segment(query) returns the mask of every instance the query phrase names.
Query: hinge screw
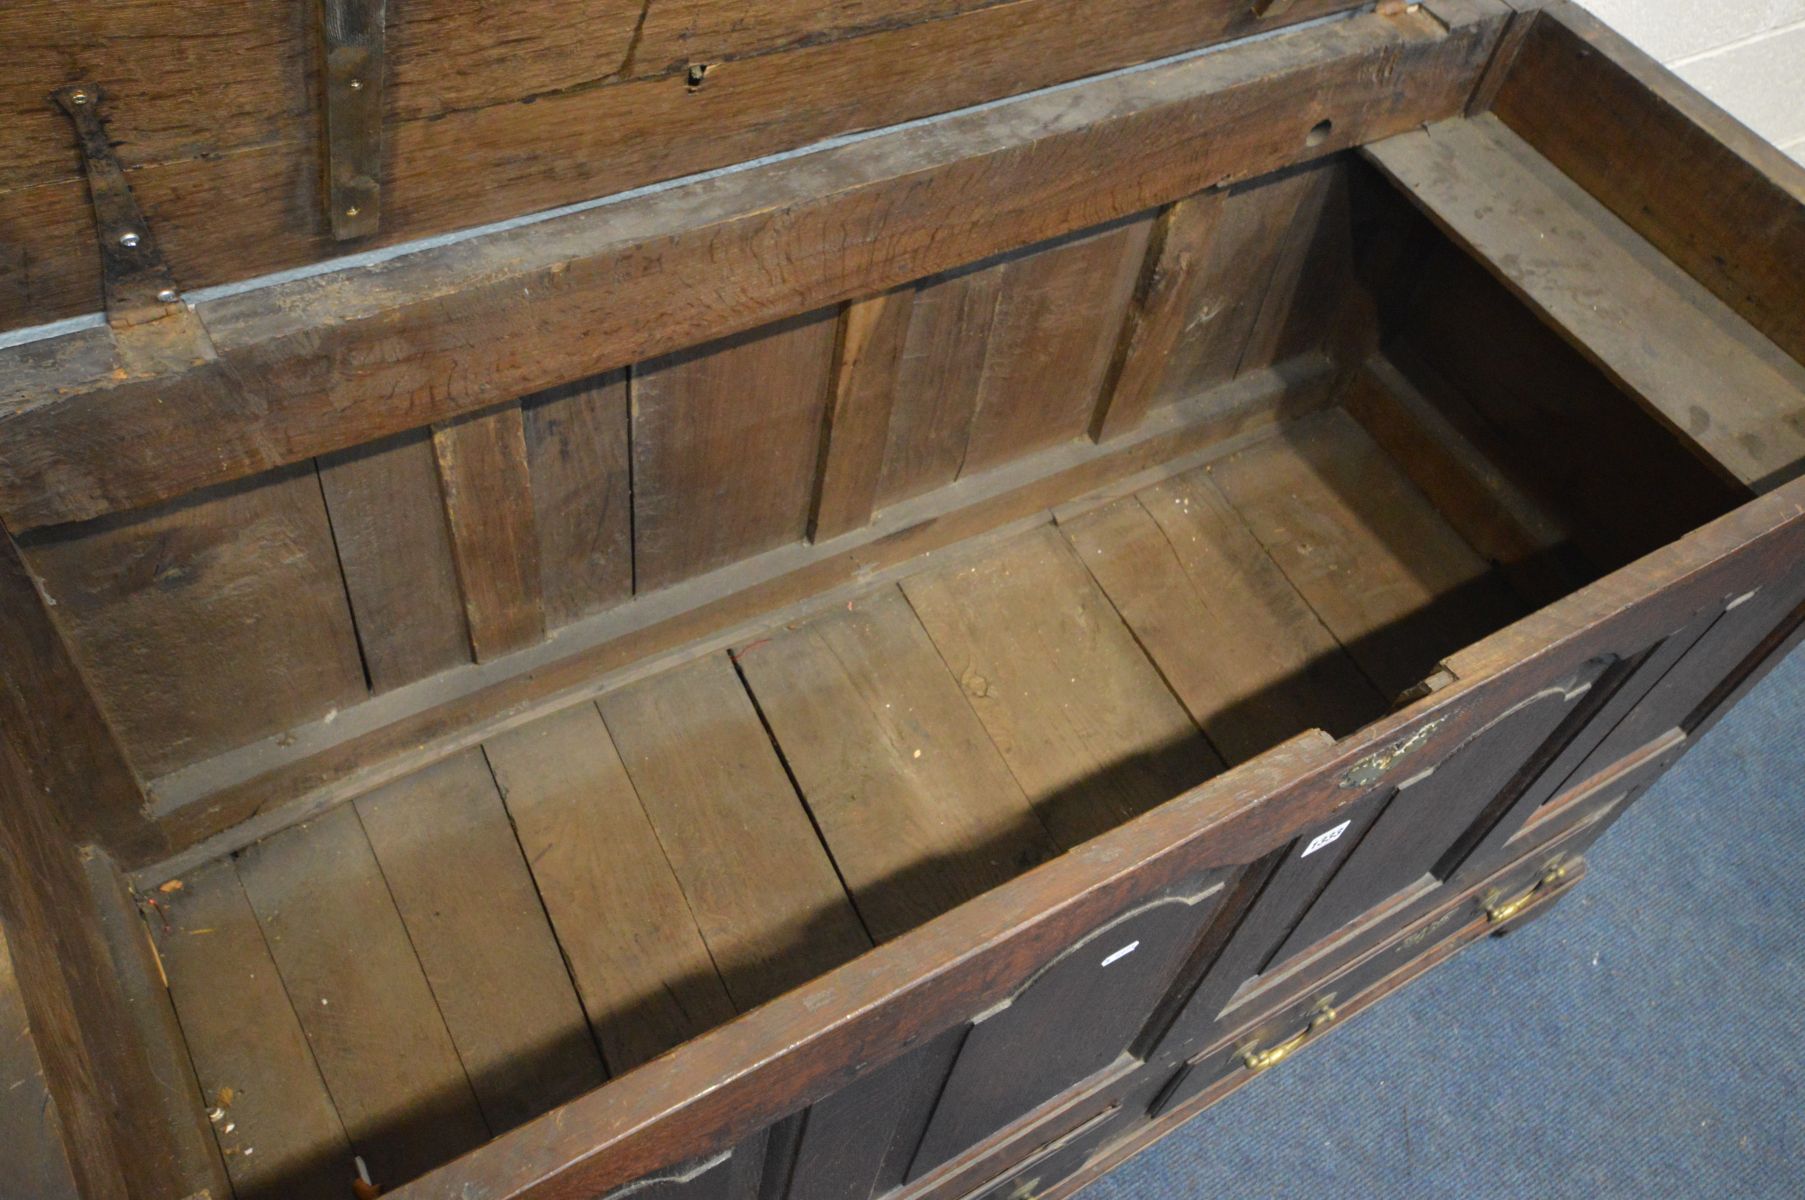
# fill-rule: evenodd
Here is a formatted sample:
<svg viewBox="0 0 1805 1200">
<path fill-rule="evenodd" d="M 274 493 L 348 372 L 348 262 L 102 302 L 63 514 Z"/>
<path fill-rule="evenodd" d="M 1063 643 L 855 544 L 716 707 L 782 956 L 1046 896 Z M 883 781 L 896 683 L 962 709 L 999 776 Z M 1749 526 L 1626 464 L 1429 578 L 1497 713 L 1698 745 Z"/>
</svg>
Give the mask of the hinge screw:
<svg viewBox="0 0 1805 1200">
<path fill-rule="evenodd" d="M 348 217 L 354 217 L 358 215 L 359 211 L 358 207 L 354 206 L 350 206 L 345 211 L 345 215 Z"/>
<path fill-rule="evenodd" d="M 363 86 L 361 79 L 352 79 L 348 85 L 351 90 L 361 90 Z"/>
<path fill-rule="evenodd" d="M 84 90 L 78 90 L 70 94 L 70 98 L 73 103 L 79 106 L 87 104 L 90 98 L 88 93 Z"/>
<path fill-rule="evenodd" d="M 178 294 L 174 289 L 166 288 L 159 291 L 156 297 L 159 302 L 166 303 L 175 303 L 178 299 Z"/>
<path fill-rule="evenodd" d="M 123 246 L 129 248 L 136 247 L 140 241 L 140 236 L 135 232 L 126 232 L 119 237 L 119 243 Z"/>
</svg>

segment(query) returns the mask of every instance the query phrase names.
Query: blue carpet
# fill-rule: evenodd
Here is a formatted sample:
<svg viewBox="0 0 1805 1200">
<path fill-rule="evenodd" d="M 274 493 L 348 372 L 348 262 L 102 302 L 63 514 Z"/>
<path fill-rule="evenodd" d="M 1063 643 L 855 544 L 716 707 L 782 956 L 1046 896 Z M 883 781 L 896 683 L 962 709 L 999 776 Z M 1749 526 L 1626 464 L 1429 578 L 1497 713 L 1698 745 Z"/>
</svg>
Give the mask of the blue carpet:
<svg viewBox="0 0 1805 1200">
<path fill-rule="evenodd" d="M 1458 1198 L 1805 1197 L 1805 748 L 1805 650 L 1784 662 L 1591 850 L 1587 880 L 1555 910 L 1508 938 L 1482 941 L 1083 1192 L 1083 1199 L 1442 1197 Z"/>
</svg>

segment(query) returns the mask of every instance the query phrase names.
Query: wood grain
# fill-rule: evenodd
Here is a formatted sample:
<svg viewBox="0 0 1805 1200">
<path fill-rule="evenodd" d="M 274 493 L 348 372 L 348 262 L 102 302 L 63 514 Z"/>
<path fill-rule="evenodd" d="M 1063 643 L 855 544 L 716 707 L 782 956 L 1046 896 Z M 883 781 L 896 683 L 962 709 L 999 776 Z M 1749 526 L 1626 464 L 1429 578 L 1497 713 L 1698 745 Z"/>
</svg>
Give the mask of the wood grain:
<svg viewBox="0 0 1805 1200">
<path fill-rule="evenodd" d="M 974 412 L 960 474 L 973 473 L 1088 432 L 1113 349 L 1145 256 L 1153 219 L 1144 216 L 1117 227 L 1046 247 L 1010 261 L 1003 271 Z"/>
<path fill-rule="evenodd" d="M 1805 170 L 1577 5 L 1557 0 L 1536 16 L 1495 100 L 1496 115 L 1548 159 L 1796 360 L 1805 361 L 1805 313 L 1797 302 L 1796 282 L 1805 272 Z M 1762 248 L 1758 254 L 1731 252 L 1751 239 Z"/>
<path fill-rule="evenodd" d="M 1805 461 L 1805 366 L 1792 359 L 1490 115 L 1444 123 L 1369 146 L 1365 152 L 1437 222 L 1537 313 L 1706 460 L 1747 486 L 1763 491 L 1791 478 Z"/>
<path fill-rule="evenodd" d="M 1210 467 L 1211 477 L 1299 593 L 1384 695 L 1395 696 L 1431 674 L 1440 658 L 1509 623 L 1521 610 L 1488 568 L 1345 412 L 1331 411 L 1293 424 L 1282 438 L 1273 438 Z"/>
<path fill-rule="evenodd" d="M 891 588 L 736 650 L 736 660 L 868 929 L 880 941 L 894 937 L 1058 853 L 904 597 Z"/>
<path fill-rule="evenodd" d="M 355 1152 L 365 1159 L 374 1179 L 385 1187 L 411 1178 L 485 1141 L 489 1132 L 454 1045 L 353 806 L 346 806 L 249 848 L 238 860 L 239 874 L 289 998 Z"/>
<path fill-rule="evenodd" d="M 321 458 L 319 474 L 371 691 L 381 693 L 471 660 L 470 641 L 446 522 L 445 507 L 429 433 L 418 431 Z"/>
<path fill-rule="evenodd" d="M 160 894 L 148 920 L 208 1107 L 225 1110 L 214 1124 L 234 1193 L 241 1200 L 286 1198 L 340 1200 L 355 1175 L 351 1145 L 231 860 L 220 860 L 183 875 L 181 889 Z"/>
<path fill-rule="evenodd" d="M 817 489 L 809 533 L 811 540 L 825 540 L 866 524 L 872 516 L 889 433 L 891 411 L 896 392 L 897 370 L 908 331 L 916 289 L 911 286 L 849 303 L 841 313 L 832 371 Z"/>
<path fill-rule="evenodd" d="M 742 1011 L 762 1003 L 860 954 L 870 943 L 727 655 L 715 654 L 603 696 L 598 704 L 625 766 L 674 869 L 730 995 Z"/>
<path fill-rule="evenodd" d="M 953 116 L 929 132 L 907 129 L 741 173 L 730 188 L 705 182 L 499 232 L 477 244 L 430 247 L 362 272 L 332 272 L 208 300 L 198 307 L 216 357 L 177 372 L 116 374 L 110 334 L 93 328 L 6 351 L 0 381 L 6 437 L 0 443 L 0 511 L 14 531 L 157 501 L 208 484 L 508 401 L 514 398 L 1152 209 L 1231 178 L 1250 178 L 1461 111 L 1498 31 L 1500 13 L 1479 7 L 1448 26 L 1420 12 L 1352 19 L 1006 106 Z M 236 161 L 211 165 L 200 195 L 217 196 Z M 1334 110 L 1333 133 L 1318 140 L 1307 135 L 1323 110 Z M 405 209 L 404 196 L 386 187 L 389 216 Z M 945 62 L 933 62 L 937 97 L 944 97 Z M 449 374 L 423 365 L 456 361 Z M 508 155 L 532 157 L 513 140 Z"/>
<path fill-rule="evenodd" d="M 24 557 L 136 769 L 156 774 L 314 718 L 368 695 L 319 484 L 311 464 L 302 464 L 153 510 L 50 531 L 21 543 Z"/>
<path fill-rule="evenodd" d="M 491 1132 L 509 1129 L 603 1082 L 606 1076 L 547 916 L 487 764 L 480 750 L 470 750 L 358 799 L 355 808 Z"/>
<path fill-rule="evenodd" d="M 1070 848 L 1188 789 L 1220 770 L 1222 764 L 1140 650 L 1108 601 L 1056 531 L 1025 534 L 979 562 L 924 572 L 904 581 L 904 592 L 990 735 L 1057 843 Z"/>
<path fill-rule="evenodd" d="M 620 1074 L 731 1018 L 734 1012 L 682 890 L 594 705 L 583 703 L 487 740 L 484 747 L 609 1070 Z"/>
<path fill-rule="evenodd" d="M 1239 763 L 1309 728 L 1322 728 L 1340 737 L 1384 711 L 1384 699 L 1374 690 L 1203 471 L 1196 470 L 1063 524 L 1067 538 L 1170 686 L 1225 759 Z"/>
<path fill-rule="evenodd" d="M 509 405 L 495 412 L 468 416 L 434 427 L 432 438 L 473 654 L 479 663 L 538 642 L 545 634 L 538 541 L 521 406 Z"/>
<path fill-rule="evenodd" d="M 1006 264 L 990 263 L 922 281 L 918 286 L 898 371 L 888 435 L 874 502 L 879 507 L 906 500 L 956 480 L 963 462 Z"/>
<path fill-rule="evenodd" d="M 390 15 L 383 242 L 394 242 L 537 211 L 800 146 L 850 130 L 876 128 L 1282 26 L 1352 6 L 1347 0 L 1303 0 L 1285 15 L 1262 19 L 1234 0 L 1144 0 L 1104 5 L 1091 0 L 948 0 L 822 5 L 786 0 L 749 16 L 732 4 L 562 1 L 498 14 L 465 0 L 430 0 Z M 0 177 L 0 240 L 21 246 L 6 326 L 89 311 L 99 295 L 91 219 L 66 123 L 44 98 L 48 80 L 103 79 L 127 175 L 180 279 L 191 288 L 294 266 L 342 252 L 326 233 L 319 192 L 313 33 L 305 13 L 265 0 L 211 15 L 204 59 L 166 34 L 186 13 L 170 5 L 90 0 L 73 13 L 43 1 L 8 7 L 0 31 L 22 62 L 0 94 L 8 132 Z M 691 90 L 685 74 L 690 65 L 711 65 L 705 86 Z M 225 211 L 213 199 L 222 193 L 256 199 Z"/>
<path fill-rule="evenodd" d="M 526 398 L 521 405 L 541 575 L 540 588 L 547 626 L 556 627 L 627 600 L 632 595 L 633 579 L 627 382 L 622 370 Z"/>
<path fill-rule="evenodd" d="M 64 1141 L 60 1114 L 43 1078 L 43 1066 L 34 1041 L 4 932 L 0 928 L 0 1138 L 10 1149 L 0 1161 L 0 1194 L 44 1200 L 78 1200 L 79 1195 Z"/>
<path fill-rule="evenodd" d="M 761 330 L 634 367 L 631 385 L 635 578 L 638 591 L 651 592 L 757 552 L 804 538 L 809 520 L 836 329 L 834 312 L 807 314 Z"/>
</svg>

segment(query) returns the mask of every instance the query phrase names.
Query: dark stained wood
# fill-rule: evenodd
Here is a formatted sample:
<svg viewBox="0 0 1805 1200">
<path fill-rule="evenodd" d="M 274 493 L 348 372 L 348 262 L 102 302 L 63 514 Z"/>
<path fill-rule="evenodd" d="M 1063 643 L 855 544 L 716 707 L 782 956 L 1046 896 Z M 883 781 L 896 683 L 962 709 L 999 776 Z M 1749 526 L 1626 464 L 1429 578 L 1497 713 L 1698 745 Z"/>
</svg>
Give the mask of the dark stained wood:
<svg viewBox="0 0 1805 1200">
<path fill-rule="evenodd" d="M 674 869 L 728 991 L 741 1010 L 758 1005 L 858 955 L 870 944 L 742 685 L 725 654 L 715 654 L 601 697 L 599 706 L 629 774 Z"/>
<path fill-rule="evenodd" d="M 1336 411 L 1313 417 L 1210 468 L 1211 476 L 1303 598 L 1383 693 L 1395 696 L 1431 673 L 1438 658 L 1508 623 L 1520 611 L 1487 567 L 1346 413 Z"/>
<path fill-rule="evenodd" d="M 1265 552 L 1203 470 L 1197 470 L 1063 523 L 1069 541 L 1162 675 L 1225 760 L 1241 762 L 1308 728 L 1322 728 L 1339 737 L 1384 711 L 1384 701 Z"/>
<path fill-rule="evenodd" d="M 365 1159 L 374 1180 L 386 1187 L 411 1178 L 485 1141 L 489 1131 L 427 981 L 353 806 L 345 806 L 250 848 L 238 859 L 238 873 L 289 998 L 355 1152 Z"/>
<path fill-rule="evenodd" d="M 1264 287 L 1256 290 L 1260 304 L 1236 364 L 1236 374 L 1259 369 L 1300 353 L 1321 348 L 1337 359 L 1359 361 L 1369 349 L 1371 319 L 1362 316 L 1360 293 L 1354 287 L 1352 274 L 1351 221 L 1348 172 L 1345 162 L 1333 160 L 1296 171 L 1273 200 L 1290 218 L 1277 242 L 1267 250 L 1270 274 Z"/>
<path fill-rule="evenodd" d="M 155 893 L 157 904 L 147 915 L 207 1106 L 224 1110 L 214 1125 L 235 1196 L 242 1200 L 286 1198 L 341 1200 L 355 1174 L 351 1146 L 231 861 L 214 862 L 182 876 L 180 890 Z"/>
<path fill-rule="evenodd" d="M 1805 362 L 1805 315 L 1796 296 L 1797 281 L 1805 272 L 1805 170 L 1577 5 L 1555 1 L 1533 23 L 1493 105 L 1498 116 L 1542 154 L 1794 358 Z M 1728 252 L 1749 243 L 1761 245 L 1761 253 Z"/>
<path fill-rule="evenodd" d="M 0 1140 L 9 1150 L 0 1160 L 0 1194 L 44 1200 L 79 1200 L 75 1179 L 64 1142 L 60 1113 L 44 1079 L 44 1068 L 35 1044 L 4 932 L 0 928 Z"/>
<path fill-rule="evenodd" d="M 939 113 L 1351 8 L 1350 0 L 1303 0 L 1285 14 L 1261 19 L 1236 0 L 1142 0 L 1100 7 L 1077 0 L 925 0 L 907 5 L 786 3 L 751 20 L 732 4 L 557 3 L 547 8 L 498 15 L 460 0 L 438 0 L 391 15 L 383 229 L 379 240 L 392 242 L 533 212 L 814 142 L 831 135 Z M 66 124 L 43 97 L 49 81 L 91 77 L 108 82 L 129 179 L 182 281 L 191 288 L 276 270 L 342 252 L 326 234 L 319 197 L 317 136 L 308 105 L 315 44 L 306 14 L 261 0 L 210 26 L 205 67 L 165 35 L 182 10 L 104 0 L 71 17 L 41 2 L 7 9 L 0 30 L 26 57 L 0 104 L 9 121 L 0 189 L 5 238 L 23 251 L 0 321 L 9 326 L 93 309 L 99 293 L 92 227 Z M 691 64 L 711 66 L 704 87 L 685 86 Z M 258 198 L 222 213 L 218 194 Z"/>
<path fill-rule="evenodd" d="M 1007 263 L 993 263 L 925 281 L 918 286 L 898 371 L 886 446 L 875 497 L 877 508 L 911 498 L 956 480 L 963 462 L 992 327 Z"/>
<path fill-rule="evenodd" d="M 525 399 L 521 405 L 539 549 L 542 599 L 547 626 L 555 627 L 629 599 L 632 591 L 631 512 L 626 373 L 613 372 Z"/>
<path fill-rule="evenodd" d="M 422 430 L 321 458 L 318 471 L 364 663 L 373 692 L 383 692 L 471 660 L 470 640 L 447 527 L 445 507 L 429 433 Z"/>
<path fill-rule="evenodd" d="M 25 560 L 134 765 L 144 774 L 157 774 L 343 707 L 368 695 L 317 477 L 308 463 L 152 510 L 45 532 L 21 544 Z"/>
<path fill-rule="evenodd" d="M 962 475 L 995 466 L 1026 453 L 1087 433 L 1120 328 L 1145 257 L 1153 219 L 1142 217 L 1125 224 L 1038 250 L 1010 261 L 1003 269 L 973 416 L 960 471 Z"/>
<path fill-rule="evenodd" d="M 735 659 L 867 927 L 878 941 L 892 938 L 1058 853 L 1032 808 L 901 593 L 892 588 L 736 650 Z"/>
<path fill-rule="evenodd" d="M 372 704 L 157 783 L 153 793 L 167 815 L 161 824 L 174 843 L 187 847 L 173 869 L 225 853 L 475 741 L 530 711 L 544 712 L 597 691 L 598 679 L 686 644 L 771 626 L 770 614 L 836 588 L 868 586 L 909 571 L 913 560 L 980 533 L 1040 519 L 1049 507 L 1181 457 L 1230 451 L 1240 439 L 1272 426 L 1281 411 L 1313 411 L 1327 401 L 1331 377 L 1320 359 L 1252 376 L 1156 415 L 1141 429 L 1104 447 L 1080 441 L 913 503 L 895 506 L 866 529 L 823 547 L 798 543 L 588 620 L 540 646 L 485 669 L 468 668 L 429 688 Z"/>
<path fill-rule="evenodd" d="M 731 1018 L 734 1012 L 680 887 L 594 705 L 582 704 L 489 739 L 483 745 L 609 1070 L 622 1073 Z"/>
<path fill-rule="evenodd" d="M 1140 651 L 1129 631 L 1058 532 L 1047 530 L 1024 535 L 982 559 L 909 577 L 903 590 L 983 724 L 1058 844 L 1070 848 L 1194 786 L 1221 768 L 1221 762 Z"/>
<path fill-rule="evenodd" d="M 910 129 L 742 173 L 730 189 L 703 183 L 412 254 L 372 271 L 329 273 L 209 300 L 198 307 L 217 357 L 180 372 L 115 374 L 110 333 L 89 329 L 6 352 L 0 512 L 15 530 L 148 503 L 283 462 L 363 442 L 763 324 L 1153 208 L 1231 178 L 1255 176 L 1459 112 L 1498 32 L 1499 12 L 1478 8 L 1450 28 L 1422 13 L 1359 17 L 1010 106 L 955 116 L 928 134 Z M 1329 137 L 1307 137 L 1316 113 L 1295 111 L 1298 94 L 1337 113 Z M 420 370 L 443 354 L 460 364 L 454 373 Z M 390 216 L 404 205 L 396 185 L 384 183 Z"/>
<path fill-rule="evenodd" d="M 150 821 L 144 790 L 61 636 L 17 546 L 10 536 L 0 536 L 0 728 L 43 779 L 56 805 L 58 824 L 76 839 L 94 843 L 132 862 L 160 854 L 167 848 L 166 840 Z"/>
<path fill-rule="evenodd" d="M 603 1082 L 606 1075 L 553 932 L 482 751 L 469 750 L 357 800 L 356 810 L 488 1125 L 493 1133 L 509 1129 Z"/>
<path fill-rule="evenodd" d="M 1284 962 L 1433 872 L 1439 880 L 1448 877 L 1459 862 L 1443 862 L 1489 807 L 1510 801 L 1512 789 L 1526 787 L 1533 779 L 1537 755 L 1580 698 L 1589 679 L 1580 679 L 1572 689 L 1552 688 L 1527 699 L 1453 751 L 1425 778 L 1414 779 L 1400 788 L 1273 955 L 1273 962 Z"/>
<path fill-rule="evenodd" d="M 912 286 L 848 303 L 840 317 L 823 439 L 819 481 L 809 533 L 812 540 L 825 540 L 866 524 L 872 516 L 887 443 L 899 363 L 908 333 L 916 289 Z"/>
<path fill-rule="evenodd" d="M 1491 115 L 1443 123 L 1368 146 L 1364 152 L 1437 222 L 1564 337 L 1710 463 L 1745 485 L 1763 491 L 1791 477 L 1805 457 L 1805 367 L 1785 354 Z"/>
<path fill-rule="evenodd" d="M 538 642 L 545 634 L 538 542 L 521 406 L 509 405 L 491 413 L 468 416 L 434 427 L 432 439 L 473 655 L 480 662 Z"/>
<path fill-rule="evenodd" d="M 911 1169 L 912 1177 L 936 1166 L 1110 1065 L 1138 1034 L 1196 940 L 1221 891 L 1219 879 L 1193 880 L 1158 898 L 1124 912 L 1077 941 L 1011 997 L 979 1015 L 964 1042 Z"/>
<path fill-rule="evenodd" d="M 870 1073 L 807 1110 L 804 1116 L 786 1195 L 797 1200 L 868 1200 L 902 1181 L 902 1165 L 887 1173 L 885 1160 L 900 1152 L 905 1167 L 923 1130 L 927 1112 L 940 1092 L 953 1051 L 964 1034 L 957 1030 Z"/>
<path fill-rule="evenodd" d="M 835 313 L 807 314 L 752 333 L 634 367 L 631 384 L 635 579 L 638 592 L 654 591 L 763 550 L 803 539 L 807 529 L 836 332 Z"/>
<path fill-rule="evenodd" d="M 1587 580 L 1591 573 L 1572 546 L 1566 522 L 1494 464 L 1423 392 L 1383 357 L 1370 358 L 1341 395 L 1342 404 L 1478 552 L 1501 567 L 1515 590 L 1529 603 L 1539 605 L 1563 597 Z"/>
</svg>

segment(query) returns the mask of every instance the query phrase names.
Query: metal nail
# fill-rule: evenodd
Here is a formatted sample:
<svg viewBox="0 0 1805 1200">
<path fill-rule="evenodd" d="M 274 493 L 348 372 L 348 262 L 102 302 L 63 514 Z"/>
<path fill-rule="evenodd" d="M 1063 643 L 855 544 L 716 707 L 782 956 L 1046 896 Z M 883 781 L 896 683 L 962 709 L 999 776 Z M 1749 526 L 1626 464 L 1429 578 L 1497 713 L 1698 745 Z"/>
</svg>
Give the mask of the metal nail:
<svg viewBox="0 0 1805 1200">
<path fill-rule="evenodd" d="M 130 248 L 136 247 L 140 241 L 140 235 L 135 232 L 126 232 L 119 237 L 119 243 L 123 246 Z"/>
</svg>

